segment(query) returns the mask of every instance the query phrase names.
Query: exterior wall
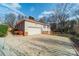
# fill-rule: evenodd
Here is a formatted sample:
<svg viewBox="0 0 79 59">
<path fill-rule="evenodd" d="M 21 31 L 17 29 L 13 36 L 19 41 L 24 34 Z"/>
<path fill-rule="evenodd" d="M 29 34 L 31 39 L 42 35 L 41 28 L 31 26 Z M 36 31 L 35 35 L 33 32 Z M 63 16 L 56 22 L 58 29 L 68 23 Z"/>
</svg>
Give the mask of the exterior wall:
<svg viewBox="0 0 79 59">
<path fill-rule="evenodd" d="M 51 30 L 50 32 L 50 27 L 46 25 L 43 25 L 42 28 L 42 33 L 45 34 L 50 34 Z"/>
<path fill-rule="evenodd" d="M 16 25 L 16 28 L 20 31 L 22 31 L 25 36 L 24 29 L 24 21 L 22 21 L 22 22 Z"/>
<path fill-rule="evenodd" d="M 50 31 L 50 27 L 45 25 L 42 26 L 42 31 Z"/>
<path fill-rule="evenodd" d="M 39 24 L 29 22 L 25 21 L 25 32 L 29 31 L 28 30 L 28 27 L 37 27 L 41 28 L 41 25 Z"/>
<path fill-rule="evenodd" d="M 24 31 L 24 21 L 22 22 L 16 26 L 17 29 L 21 31 Z"/>
<path fill-rule="evenodd" d="M 25 32 L 28 32 L 28 35 L 37 34 L 41 34 L 41 29 L 42 25 L 41 24 L 29 22 L 25 21 L 25 29 L 24 27 Z"/>
</svg>

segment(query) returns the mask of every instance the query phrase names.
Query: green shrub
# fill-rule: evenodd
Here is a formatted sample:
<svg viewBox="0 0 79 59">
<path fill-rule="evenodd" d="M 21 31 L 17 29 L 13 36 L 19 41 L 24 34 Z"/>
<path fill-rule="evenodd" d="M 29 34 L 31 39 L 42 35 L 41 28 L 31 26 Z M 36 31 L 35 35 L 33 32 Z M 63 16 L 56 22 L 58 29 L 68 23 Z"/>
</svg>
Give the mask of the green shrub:
<svg viewBox="0 0 79 59">
<path fill-rule="evenodd" d="M 8 28 L 8 26 L 6 25 L 0 25 L 0 37 L 2 37 L 6 36 Z"/>
<path fill-rule="evenodd" d="M 0 33 L 0 37 L 4 37 L 6 35 L 4 33 Z"/>
</svg>

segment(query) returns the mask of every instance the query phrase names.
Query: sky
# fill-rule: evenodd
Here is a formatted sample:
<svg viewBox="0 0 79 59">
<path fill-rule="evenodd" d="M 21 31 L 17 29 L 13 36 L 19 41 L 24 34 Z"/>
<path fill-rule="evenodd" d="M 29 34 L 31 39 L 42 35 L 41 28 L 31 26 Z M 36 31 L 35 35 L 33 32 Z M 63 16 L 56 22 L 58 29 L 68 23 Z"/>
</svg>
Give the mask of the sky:
<svg viewBox="0 0 79 59">
<path fill-rule="evenodd" d="M 54 14 L 54 9 L 56 8 L 58 3 L 19 3 L 17 6 L 20 7 L 19 10 L 27 16 L 33 16 L 35 19 L 38 19 L 47 15 L 48 16 L 48 14 Z M 70 7 L 68 7 L 69 10 L 71 8 L 71 12 L 68 13 L 72 14 L 73 10 L 76 10 L 79 9 L 78 7 L 79 7 L 79 4 L 71 4 L 71 6 Z M 62 7 L 60 7 L 61 9 Z M 71 19 L 72 17 L 70 17 Z M 58 6 L 59 7 L 59 6 Z M 71 15 L 72 16 L 72 15 Z"/>
<path fill-rule="evenodd" d="M 56 4 L 52 3 L 1 3 L 0 6 L 0 19 L 3 20 L 4 19 L 5 21 L 5 15 L 9 13 L 13 13 L 17 15 L 15 16 L 18 16 L 18 14 L 24 15 L 25 17 L 25 14 L 28 18 L 28 16 L 32 16 L 37 20 L 39 20 L 39 18 L 43 17 L 49 14 L 53 13 L 53 9 L 55 8 Z"/>
<path fill-rule="evenodd" d="M 50 3 L 43 3 L 45 4 L 41 3 L 20 3 L 19 5 L 21 6 L 19 10 L 25 14 L 27 16 L 32 16 L 37 19 L 42 17 L 44 14 L 48 14 L 52 12 L 52 11 L 55 7 L 57 5 Z M 50 11 L 50 12 L 49 13 L 49 11 Z"/>
<path fill-rule="evenodd" d="M 2 5 L 0 4 L 0 14 L 2 15 L 1 13 L 8 13 L 11 12 L 11 10 L 14 10 L 14 13 L 18 14 L 17 13 L 23 14 L 22 15 L 26 15 L 28 17 L 28 16 L 33 16 L 35 19 L 38 19 L 42 17 L 47 16 L 48 17 L 48 15 L 55 14 L 55 10 L 54 9 L 57 8 L 57 6 L 59 7 L 59 5 L 57 5 L 58 3 L 2 3 Z M 66 13 L 70 14 L 71 16 L 72 13 L 75 10 L 79 9 L 78 7 L 79 7 L 79 4 L 73 4 L 74 5 L 70 4 L 70 6 L 67 9 L 69 9 L 69 8 L 72 9 L 67 12 Z M 2 6 L 6 6 L 6 8 Z M 12 9 L 8 11 L 8 9 Z M 61 5 L 60 8 L 62 8 Z M 70 17 L 72 19 L 73 17 Z M 9 7 L 7 8 L 7 7 Z M 62 5 L 63 6 L 63 5 Z M 8 12 L 7 12 L 8 11 Z"/>
</svg>

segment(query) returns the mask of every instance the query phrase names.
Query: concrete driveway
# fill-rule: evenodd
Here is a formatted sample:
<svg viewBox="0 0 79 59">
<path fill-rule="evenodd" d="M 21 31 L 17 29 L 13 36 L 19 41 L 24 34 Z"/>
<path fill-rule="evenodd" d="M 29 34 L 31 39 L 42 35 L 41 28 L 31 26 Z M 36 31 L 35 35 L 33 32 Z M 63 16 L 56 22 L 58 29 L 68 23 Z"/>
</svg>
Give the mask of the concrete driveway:
<svg viewBox="0 0 79 59">
<path fill-rule="evenodd" d="M 76 56 L 77 54 L 75 48 L 74 48 L 72 43 L 69 38 L 57 36 L 49 35 L 38 35 L 28 36 L 22 37 L 24 36 L 18 36 L 8 35 L 5 39 L 5 43 L 4 47 L 6 48 L 6 46 L 8 46 L 8 50 L 11 50 L 8 52 L 12 52 L 12 53 L 7 55 L 12 55 L 13 52 L 13 55 L 15 55 L 22 56 L 20 55 L 24 56 L 22 55 L 31 56 Z"/>
</svg>

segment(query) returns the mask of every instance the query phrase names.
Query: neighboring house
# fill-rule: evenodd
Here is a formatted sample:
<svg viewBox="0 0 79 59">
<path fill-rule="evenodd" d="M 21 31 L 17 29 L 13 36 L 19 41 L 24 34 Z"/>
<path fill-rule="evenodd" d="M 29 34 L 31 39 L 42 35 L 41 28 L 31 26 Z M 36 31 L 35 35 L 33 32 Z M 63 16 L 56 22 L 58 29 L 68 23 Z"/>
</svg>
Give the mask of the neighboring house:
<svg viewBox="0 0 79 59">
<path fill-rule="evenodd" d="M 41 23 L 31 19 L 27 19 L 29 20 L 23 20 L 17 23 L 15 27 L 16 28 L 24 33 L 22 34 L 24 35 L 30 35 L 43 34 L 50 34 L 50 26 L 47 25 L 43 23 Z"/>
</svg>

